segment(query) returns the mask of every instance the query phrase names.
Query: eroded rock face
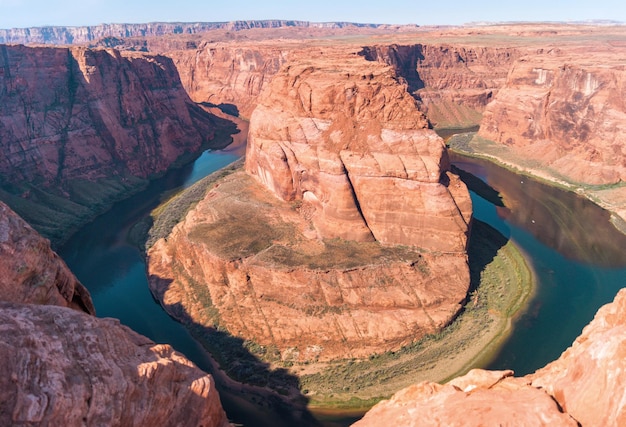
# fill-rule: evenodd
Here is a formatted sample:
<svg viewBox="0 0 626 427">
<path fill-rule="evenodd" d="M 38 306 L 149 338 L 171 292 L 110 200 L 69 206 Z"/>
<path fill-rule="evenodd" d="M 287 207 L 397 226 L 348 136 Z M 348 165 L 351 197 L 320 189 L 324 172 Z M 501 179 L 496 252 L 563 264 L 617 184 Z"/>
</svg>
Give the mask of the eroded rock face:
<svg viewBox="0 0 626 427">
<path fill-rule="evenodd" d="M 451 254 L 422 253 L 414 248 L 383 247 L 377 242 L 357 242 L 338 239 L 318 241 L 302 206 L 298 211 L 289 203 L 277 199 L 257 182 L 241 171 L 221 180 L 172 232 L 166 239 L 160 239 L 148 252 L 149 281 L 152 290 L 168 312 L 185 322 L 224 328 L 234 335 L 278 350 L 283 360 L 305 361 L 362 357 L 398 348 L 445 326 L 459 310 L 466 295 L 469 278 L 466 258 L 463 253 Z"/>
<path fill-rule="evenodd" d="M 460 127 L 476 125 L 480 123 L 485 107 L 504 84 L 509 70 L 513 62 L 521 54 L 518 49 L 507 47 L 479 47 L 439 44 L 394 45 L 367 46 L 359 53 L 369 60 L 377 60 L 393 66 L 398 75 L 406 79 L 410 91 L 420 102 L 420 109 L 425 113 L 432 124 L 438 127 Z"/>
<path fill-rule="evenodd" d="M 53 239 L 92 216 L 113 200 L 145 184 L 147 178 L 163 172 L 182 156 L 197 152 L 202 145 L 224 146 L 229 142 L 228 138 L 218 141 L 215 136 L 219 121 L 192 102 L 186 94 L 171 59 L 160 56 L 149 56 L 128 53 L 123 55 L 114 50 L 93 50 L 81 48 L 34 48 L 0 45 L 0 146 L 4 154 L 0 160 L 2 198 L 37 229 Z"/>
<path fill-rule="evenodd" d="M 495 372 L 475 370 L 444 385 L 428 382 L 424 382 L 400 391 L 391 399 L 380 403 L 370 410 L 362 420 L 353 425 L 359 427 L 385 425 L 420 425 L 439 426 L 462 425 L 547 425 L 621 426 L 626 423 L 626 315 L 626 289 L 622 289 L 613 302 L 602 307 L 591 322 L 568 350 L 563 353 L 560 358 L 534 373 L 521 378 L 512 378 L 512 371 Z"/>
<path fill-rule="evenodd" d="M 159 345 L 121 325 L 115 319 L 100 319 L 61 307 L 28 305 L 0 302 L 0 328 L 2 332 L 0 376 L 0 422 L 3 426 L 24 424 L 77 426 L 82 425 L 184 426 L 229 426 L 222 408 L 212 378 L 167 345 Z"/>
<path fill-rule="evenodd" d="M 286 60 L 290 51 L 294 48 L 293 43 L 286 42 L 285 45 L 279 45 L 216 43 L 201 42 L 197 49 L 193 50 L 173 51 L 168 53 L 172 58 L 180 74 L 182 83 L 192 99 L 196 102 L 205 102 L 218 105 L 225 104 L 225 110 L 245 117 L 249 118 L 256 105 L 258 96 L 263 88 Z"/>
<path fill-rule="evenodd" d="M 0 425 L 54 425 L 75 426 L 90 425 L 109 426 L 124 425 L 147 426 L 161 425 L 180 426 L 228 426 L 211 376 L 203 372 L 168 345 L 159 345 L 121 325 L 117 319 L 95 319 L 93 305 L 89 294 L 50 247 L 49 243 L 0 201 L 0 337 Z"/>
<path fill-rule="evenodd" d="M 149 252 L 150 286 L 169 312 L 184 320 L 209 327 L 222 326 L 234 335 L 277 350 L 284 360 L 306 361 L 358 357 L 395 349 L 442 328 L 454 318 L 465 298 L 469 281 L 465 249 L 472 205 L 466 188 L 455 176 L 447 173 L 448 161 L 442 140 L 433 132 L 390 67 L 345 51 L 327 51 L 321 54 L 309 50 L 281 70 L 264 89 L 251 119 L 245 167 L 247 174 L 239 172 L 219 181 L 166 239 L 159 240 Z"/>
<path fill-rule="evenodd" d="M 519 157 L 519 164 L 546 168 L 570 181 L 587 184 L 612 184 L 626 181 L 626 111 L 623 100 L 626 95 L 624 83 L 626 74 L 621 63 L 613 59 L 613 55 L 607 52 L 598 52 L 593 62 L 589 62 L 587 54 L 555 50 L 550 50 L 520 59 L 513 65 L 504 86 L 485 111 L 479 135 L 504 145 Z"/>
<path fill-rule="evenodd" d="M 85 287 L 80 283 L 61 259 L 50 247 L 49 241 L 43 238 L 7 206 L 0 201 L 0 300 L 9 302 L 35 304 L 56 305 L 73 308 L 91 314 L 95 314 L 95 310 L 89 294 Z"/>
<path fill-rule="evenodd" d="M 465 186 L 454 176 L 446 173 L 449 166 L 443 141 L 430 130 L 426 119 L 417 109 L 414 100 L 399 81 L 390 67 L 346 54 L 318 57 L 311 51 L 312 60 L 295 61 L 281 70 L 266 88 L 251 119 L 245 169 L 277 196 L 286 201 L 302 201 L 320 238 L 341 238 L 359 241 L 376 240 L 385 244 L 404 244 L 438 251 L 463 252 L 466 245 L 466 235 L 471 214 L 471 203 Z"/>
</svg>

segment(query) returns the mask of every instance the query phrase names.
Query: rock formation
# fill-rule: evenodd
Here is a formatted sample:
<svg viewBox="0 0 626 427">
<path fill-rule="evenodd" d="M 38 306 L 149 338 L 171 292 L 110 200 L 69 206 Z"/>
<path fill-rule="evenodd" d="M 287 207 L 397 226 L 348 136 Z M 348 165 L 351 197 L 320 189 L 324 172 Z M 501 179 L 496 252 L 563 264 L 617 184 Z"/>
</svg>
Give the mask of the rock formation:
<svg viewBox="0 0 626 427">
<path fill-rule="evenodd" d="M 512 67 L 505 84 L 485 111 L 479 135 L 503 145 L 517 156 L 521 164 L 537 163 L 537 168 L 546 168 L 570 181 L 593 185 L 612 184 L 626 181 L 626 140 L 623 136 L 626 132 L 626 110 L 624 104 L 626 73 L 621 62 L 611 59 L 611 55 L 601 55 L 590 64 L 586 53 L 579 54 L 550 49 L 519 60 Z"/>
<path fill-rule="evenodd" d="M 215 104 L 224 104 L 231 107 L 236 114 L 249 118 L 256 105 L 258 96 L 263 88 L 286 60 L 290 51 L 294 49 L 299 45 L 292 42 L 286 42 L 280 45 L 268 45 L 249 43 L 209 43 L 205 41 L 200 43 L 197 49 L 172 51 L 167 53 L 172 58 L 180 74 L 182 83 L 192 99 L 196 102 L 203 102 Z"/>
<path fill-rule="evenodd" d="M 58 255 L 51 250 L 49 241 L 43 238 L 7 206 L 0 201 L 0 300 L 17 303 L 56 305 L 73 308 L 84 311 L 90 314 L 96 314 L 89 294 L 85 287 L 78 281 Z"/>
<path fill-rule="evenodd" d="M 84 222 L 116 199 L 145 185 L 146 179 L 163 172 L 182 156 L 190 156 L 204 145 L 224 146 L 230 141 L 228 137 L 216 138 L 216 133 L 224 121 L 208 114 L 190 100 L 182 88 L 176 69 L 169 58 L 128 53 L 123 55 L 114 50 L 91 50 L 83 48 L 30 48 L 22 46 L 0 46 L 0 146 L 5 154 L 0 160 L 0 197 L 42 233 L 56 241 L 61 240 L 71 228 Z"/>
<path fill-rule="evenodd" d="M 467 127 L 479 124 L 485 107 L 504 84 L 510 67 L 520 53 L 518 49 L 507 47 L 477 47 L 434 44 L 400 45 L 395 44 L 367 46 L 359 53 L 369 60 L 381 61 L 393 66 L 397 73 L 407 81 L 410 91 L 420 102 L 420 107 L 433 125 L 441 128 L 450 127 Z"/>
<path fill-rule="evenodd" d="M 0 425 L 61 425 L 68 426 L 91 425 L 107 426 L 122 425 L 147 426 L 161 425 L 176 426 L 227 426 L 228 422 L 222 409 L 212 378 L 167 345 L 159 345 L 121 325 L 118 320 L 95 318 L 90 296 L 55 253 L 51 251 L 48 243 L 5 205 L 0 203 L 0 325 L 2 339 L 0 345 Z"/>
<path fill-rule="evenodd" d="M 168 312 L 188 322 L 227 329 L 232 334 L 279 351 L 283 360 L 305 361 L 364 356 L 397 348 L 447 325 L 455 316 L 466 296 L 469 279 L 465 249 L 472 206 L 466 189 L 456 176 L 447 173 L 448 162 L 443 141 L 427 128 L 427 122 L 391 68 L 342 51 L 318 57 L 308 50 L 298 59 L 285 65 L 264 90 L 251 119 L 245 173 L 239 171 L 218 182 L 167 238 L 159 240 L 149 252 L 150 284 Z"/>
<path fill-rule="evenodd" d="M 284 67 L 266 89 L 251 119 L 245 169 L 277 196 L 286 201 L 301 201 L 319 238 L 338 238 L 415 246 L 430 250 L 453 252 L 463 252 L 466 246 L 468 225 L 471 217 L 471 204 L 466 189 L 456 176 L 446 173 L 449 167 L 447 155 L 442 140 L 429 130 L 427 120 L 417 111 L 414 101 L 389 67 L 365 62 L 361 58 L 342 55 L 331 59 L 319 56 Z"/>
<path fill-rule="evenodd" d="M 397 393 L 390 400 L 381 402 L 371 409 L 362 420 L 354 424 L 355 427 L 390 425 L 448 426 L 453 425 L 544 425 L 621 426 L 626 423 L 626 357 L 626 290 L 622 288 L 613 302 L 602 307 L 591 322 L 568 350 L 563 353 L 559 359 L 532 374 L 519 378 L 512 377 L 512 371 L 496 371 L 472 370 L 467 375 L 455 379 L 444 385 L 428 382 L 417 384 Z"/>
</svg>

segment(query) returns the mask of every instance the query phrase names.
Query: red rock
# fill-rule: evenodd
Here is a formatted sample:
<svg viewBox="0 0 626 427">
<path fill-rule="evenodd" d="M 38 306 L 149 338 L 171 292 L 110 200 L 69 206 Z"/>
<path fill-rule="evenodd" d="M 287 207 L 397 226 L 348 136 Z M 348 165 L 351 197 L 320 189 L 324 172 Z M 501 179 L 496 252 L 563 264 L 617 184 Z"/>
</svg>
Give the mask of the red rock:
<svg viewBox="0 0 626 427">
<path fill-rule="evenodd" d="M 0 425 L 53 425 L 76 426 L 80 425 L 191 426 L 199 425 L 221 427 L 229 425 L 222 408 L 211 376 L 203 372 L 168 345 L 159 345 L 121 325 L 114 319 L 100 319 L 60 307 L 16 304 L 0 302 L 0 328 L 2 332 L 0 375 Z"/>
<path fill-rule="evenodd" d="M 159 345 L 121 325 L 118 320 L 95 318 L 90 295 L 69 270 L 65 264 L 50 248 L 49 243 L 6 206 L 0 202 L 0 352 L 0 425 L 74 425 L 199 426 L 224 427 L 228 424 L 211 376 L 203 372 L 168 345 Z"/>
<path fill-rule="evenodd" d="M 114 50 L 75 48 L 34 48 L 0 45 L 0 147 L 4 154 L 0 159 L 0 172 L 3 177 L 1 197 L 39 230 L 58 240 L 72 228 L 91 218 L 118 198 L 145 185 L 146 179 L 166 171 L 177 159 L 197 152 L 202 145 L 225 146 L 229 141 L 228 137 L 216 139 L 216 131 L 224 121 L 207 113 L 189 99 L 182 86 L 176 69 L 170 59 L 159 55 L 123 54 Z"/>
<path fill-rule="evenodd" d="M 613 302 L 602 307 L 591 322 L 573 344 L 555 361 L 531 374 L 521 378 L 512 378 L 512 371 L 491 372 L 482 370 L 472 370 L 467 375 L 454 379 L 445 385 L 425 381 L 396 393 L 391 399 L 375 405 L 355 427 L 386 425 L 430 425 L 435 426 L 472 425 L 570 425 L 619 427 L 626 424 L 626 289 L 621 289 Z"/>
<path fill-rule="evenodd" d="M 157 242 L 147 253 L 151 288 L 168 312 L 185 321 L 212 327 L 219 325 L 234 335 L 279 350 L 282 359 L 304 361 L 359 357 L 395 349 L 446 326 L 455 316 L 467 294 L 469 278 L 465 249 L 472 205 L 466 188 L 457 178 L 446 173 L 449 165 L 442 140 L 431 130 L 391 68 L 342 51 L 325 51 L 322 57 L 309 50 L 285 66 L 264 89 L 250 123 L 246 169 L 257 181 L 240 172 L 221 180 L 167 237 Z"/>
<path fill-rule="evenodd" d="M 50 247 L 49 241 L 43 238 L 24 221 L 0 201 L 0 300 L 9 302 L 22 303 L 56 305 L 73 308 L 95 315 L 95 310 L 88 291 L 76 278 L 63 261 Z"/>
</svg>

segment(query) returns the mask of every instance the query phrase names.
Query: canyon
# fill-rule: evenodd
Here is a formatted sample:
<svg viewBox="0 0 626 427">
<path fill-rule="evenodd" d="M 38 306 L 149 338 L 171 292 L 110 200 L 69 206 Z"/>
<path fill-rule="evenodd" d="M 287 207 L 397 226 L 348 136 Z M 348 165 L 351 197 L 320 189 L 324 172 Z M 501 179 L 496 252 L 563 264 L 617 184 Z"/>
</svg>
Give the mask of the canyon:
<svg viewBox="0 0 626 427">
<path fill-rule="evenodd" d="M 235 126 L 211 113 L 215 108 L 251 121 L 245 165 L 208 185 L 205 196 L 182 217 L 182 221 L 147 251 L 151 290 L 170 314 L 191 326 L 231 333 L 267 362 L 319 368 L 318 363 L 395 351 L 426 335 L 435 334 L 456 318 L 468 296 L 469 276 L 466 251 L 471 223 L 471 204 L 465 185 L 451 171 L 445 143 L 431 128 L 479 130 L 449 142 L 456 149 L 487 158 L 582 193 L 611 211 L 618 227 L 626 218 L 623 63 L 626 30 L 622 27 L 562 26 L 550 24 L 421 29 L 340 25 L 325 28 L 281 22 L 222 24 L 212 32 L 192 25 L 146 26 L 65 30 L 4 33 L 7 41 L 85 43 L 111 48 L 0 46 L 0 139 L 5 156 L 0 160 L 0 197 L 55 244 L 116 200 L 135 191 L 156 175 L 195 156 L 202 148 L 227 146 Z M 106 378 L 96 399 L 75 394 L 63 402 L 87 402 L 98 408 L 116 407 L 110 416 L 101 409 L 90 411 L 94 423 L 130 422 L 123 414 L 134 413 L 147 424 L 155 422 L 156 407 L 176 406 L 174 420 L 210 419 L 220 426 L 226 422 L 210 378 L 167 346 L 156 345 L 110 319 L 97 319 L 68 309 L 29 304 L 53 304 L 94 313 L 88 293 L 32 230 L 1 204 L 0 241 L 7 281 L 2 284 L 4 320 L 17 344 L 7 350 L 5 361 L 31 360 L 74 373 L 75 363 L 55 345 L 53 353 L 46 346 L 58 328 L 72 330 L 63 345 L 78 354 L 95 354 L 80 370 Z M 431 412 L 434 426 L 466 421 L 469 413 L 476 424 L 520 416 L 529 422 L 548 425 L 621 425 L 625 422 L 618 390 L 622 390 L 623 310 L 625 292 L 601 312 L 563 357 L 533 374 L 516 379 L 511 372 L 473 371 L 444 385 L 429 382 L 415 385 L 377 406 L 358 425 L 427 423 L 419 414 Z M 21 421 L 45 422 L 60 414 L 80 420 L 84 412 L 46 404 L 47 394 L 6 385 L 6 413 Z M 120 383 L 135 396 L 161 389 L 154 407 L 125 407 L 115 398 Z M 117 368 L 102 363 L 113 358 L 103 343 L 118 343 L 113 350 L 131 363 Z M 29 380 L 7 371 L 5 379 Z M 63 383 L 55 394 L 69 395 Z M 90 375 L 76 374 L 86 385 Z M 589 410 L 589 401 L 603 410 Z M 354 31 L 359 37 L 340 37 Z"/>
<path fill-rule="evenodd" d="M 89 293 L 51 249 L 49 243 L 0 201 L 0 245 L 2 276 L 0 287 L 0 313 L 2 336 L 0 347 L 2 378 L 0 382 L 0 424 L 5 425 L 172 425 L 229 426 L 211 376 L 203 372 L 167 344 L 156 344 L 110 318 L 96 318 Z"/>
<path fill-rule="evenodd" d="M 123 53 L 110 49 L 93 50 L 80 47 L 64 48 L 36 48 L 17 46 L 0 46 L 0 145 L 4 154 L 0 160 L 0 198 L 55 244 L 61 243 L 72 231 L 109 207 L 114 202 L 145 186 L 150 179 L 182 161 L 189 161 L 203 147 L 221 148 L 230 142 L 229 134 L 235 131 L 233 124 L 209 113 L 191 101 L 183 89 L 172 61 L 164 56 Z"/>
<path fill-rule="evenodd" d="M 233 334 L 279 352 L 279 359 L 302 362 L 350 357 L 363 358 L 377 352 L 393 350 L 443 328 L 456 316 L 467 293 L 470 278 L 465 251 L 471 215 L 470 197 L 462 181 L 448 172 L 449 164 L 442 140 L 430 128 L 403 84 L 395 80 L 392 68 L 381 63 L 368 62 L 354 53 L 324 51 L 323 57 L 307 50 L 301 53 L 307 62 L 288 62 L 263 90 L 250 121 L 245 169 L 218 181 L 169 236 L 156 242 L 148 252 L 148 271 L 152 288 L 167 310 L 185 311 L 193 323 L 224 328 Z M 205 300 L 184 297 L 197 292 L 205 286 Z"/>
</svg>

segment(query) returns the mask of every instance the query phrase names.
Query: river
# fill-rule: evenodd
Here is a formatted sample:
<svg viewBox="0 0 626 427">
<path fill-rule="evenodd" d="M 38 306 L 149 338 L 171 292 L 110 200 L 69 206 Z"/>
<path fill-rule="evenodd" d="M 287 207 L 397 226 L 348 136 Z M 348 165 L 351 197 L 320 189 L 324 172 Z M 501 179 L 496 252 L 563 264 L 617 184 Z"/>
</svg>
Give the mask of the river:
<svg viewBox="0 0 626 427">
<path fill-rule="evenodd" d="M 609 302 L 626 282 L 626 237 L 615 230 L 608 220 L 608 213 L 574 194 L 560 191 L 482 161 L 454 156 L 454 164 L 489 184 L 494 189 L 486 191 L 480 185 L 472 195 L 476 217 L 492 226 L 519 245 L 528 256 L 537 277 L 537 291 L 528 308 L 515 322 L 513 332 L 498 354 L 488 367 L 496 369 L 512 369 L 521 375 L 532 371 L 559 356 L 572 342 L 602 304 Z M 90 291 L 99 317 L 116 317 L 124 324 L 160 343 L 168 343 L 208 372 L 212 371 L 209 357 L 185 328 L 166 314 L 149 293 L 143 255 L 128 241 L 128 232 L 134 223 L 146 215 L 174 190 L 188 187 L 202 177 L 232 162 L 243 154 L 242 145 L 226 151 L 206 152 L 192 164 L 168 174 L 150 185 L 145 191 L 115 205 L 111 210 L 80 230 L 59 252 L 75 274 Z M 248 426 L 283 426 L 296 425 L 281 412 L 259 414 L 253 405 L 227 393 L 222 393 L 222 402 L 231 421 Z M 346 414 L 321 423 L 327 426 L 347 426 L 357 418 Z"/>
</svg>

